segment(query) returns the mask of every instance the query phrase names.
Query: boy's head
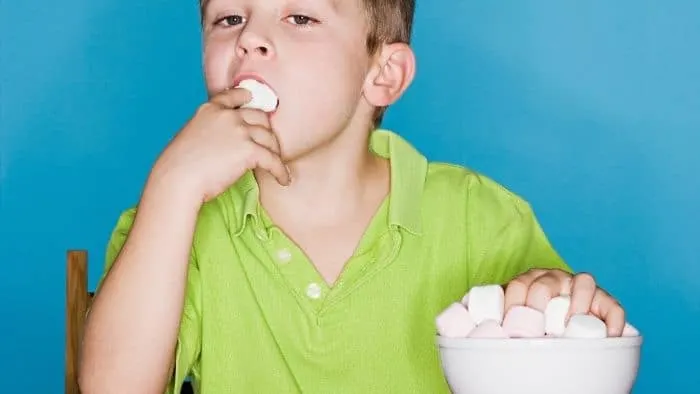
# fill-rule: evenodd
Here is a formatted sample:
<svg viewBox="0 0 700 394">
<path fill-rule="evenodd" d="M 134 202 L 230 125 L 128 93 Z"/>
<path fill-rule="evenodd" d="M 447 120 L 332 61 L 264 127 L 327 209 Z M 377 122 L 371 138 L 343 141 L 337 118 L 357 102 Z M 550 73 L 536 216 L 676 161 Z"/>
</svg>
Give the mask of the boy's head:
<svg viewBox="0 0 700 394">
<path fill-rule="evenodd" d="M 270 120 L 287 159 L 302 155 L 337 138 L 346 129 L 368 129 L 378 125 L 383 114 L 383 109 L 398 99 L 412 81 L 415 65 L 413 54 L 409 46 L 415 0 L 200 0 L 202 16 L 205 78 L 209 94 L 215 94 L 234 85 L 246 75 L 261 79 L 275 91 L 279 98 L 279 107 Z"/>
</svg>

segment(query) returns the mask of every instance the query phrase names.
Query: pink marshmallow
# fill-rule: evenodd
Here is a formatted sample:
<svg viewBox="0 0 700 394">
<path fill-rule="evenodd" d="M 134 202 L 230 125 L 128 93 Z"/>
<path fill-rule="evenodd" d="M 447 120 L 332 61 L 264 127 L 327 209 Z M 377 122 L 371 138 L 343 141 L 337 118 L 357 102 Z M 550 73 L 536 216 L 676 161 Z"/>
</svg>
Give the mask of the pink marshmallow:
<svg viewBox="0 0 700 394">
<path fill-rule="evenodd" d="M 544 337 L 545 333 L 545 321 L 543 313 L 530 307 L 522 306 L 513 306 L 508 312 L 504 318 L 503 325 L 503 329 L 510 337 L 517 338 L 527 338 Z"/>
<path fill-rule="evenodd" d="M 440 336 L 452 338 L 466 338 L 476 324 L 465 307 L 465 306 L 460 303 L 453 303 L 439 315 L 437 316 L 436 321 L 437 330 Z"/>
<path fill-rule="evenodd" d="M 475 328 L 469 333 L 469 338 L 486 338 L 493 339 L 504 338 L 508 338 L 507 334 L 497 321 L 490 319 L 489 320 L 485 320 Z"/>
<path fill-rule="evenodd" d="M 635 327 L 628 323 L 626 323 L 623 330 L 622 335 L 624 337 L 634 337 L 639 336 L 639 332 Z"/>
<path fill-rule="evenodd" d="M 466 307 L 468 306 L 469 298 L 470 293 L 468 291 L 463 297 L 461 301 L 462 304 Z"/>
</svg>

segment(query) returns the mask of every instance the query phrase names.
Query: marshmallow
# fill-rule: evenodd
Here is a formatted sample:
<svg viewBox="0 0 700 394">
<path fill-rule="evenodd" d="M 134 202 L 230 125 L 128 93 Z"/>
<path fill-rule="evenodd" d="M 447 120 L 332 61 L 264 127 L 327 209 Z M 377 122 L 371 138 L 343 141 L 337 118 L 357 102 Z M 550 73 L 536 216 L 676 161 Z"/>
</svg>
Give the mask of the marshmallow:
<svg viewBox="0 0 700 394">
<path fill-rule="evenodd" d="M 607 328 L 604 322 L 593 315 L 587 314 L 577 314 L 570 317 L 563 336 L 567 338 L 579 338 L 586 339 L 603 338 L 607 337 Z"/>
<path fill-rule="evenodd" d="M 476 325 L 475 324 L 469 313 L 463 305 L 459 303 L 453 303 L 436 318 L 436 324 L 439 335 L 452 338 L 462 338 L 467 337 L 469 333 L 473 330 Z"/>
<path fill-rule="evenodd" d="M 635 327 L 628 323 L 626 323 L 623 330 L 622 335 L 624 337 L 634 337 L 639 336 L 639 332 Z"/>
<path fill-rule="evenodd" d="M 500 325 L 497 321 L 490 319 L 486 319 L 469 333 L 469 338 L 486 338 L 493 339 L 508 338 L 508 335 L 504 329 Z"/>
<path fill-rule="evenodd" d="M 469 293 L 468 291 L 463 297 L 461 300 L 461 303 L 466 307 L 468 307 Z"/>
<path fill-rule="evenodd" d="M 278 107 L 278 99 L 275 94 L 271 89 L 271 88 L 264 84 L 252 79 L 245 79 L 236 86 L 249 90 L 251 92 L 252 98 L 249 102 L 243 105 L 242 108 L 250 108 L 259 109 L 265 112 L 272 112 Z"/>
<path fill-rule="evenodd" d="M 499 285 L 487 285 L 472 288 L 467 295 L 467 304 L 469 312 L 477 325 L 487 320 L 494 320 L 500 324 L 502 322 L 504 310 L 504 293 L 503 288 Z"/>
<path fill-rule="evenodd" d="M 543 337 L 545 334 L 545 319 L 543 313 L 535 309 L 524 306 L 514 306 L 508 311 L 503 320 L 503 329 L 511 338 L 528 338 Z"/>
<path fill-rule="evenodd" d="M 544 312 L 545 328 L 546 333 L 556 337 L 563 335 L 566 327 L 566 319 L 570 306 L 570 296 L 558 296 L 550 300 L 547 305 Z"/>
</svg>

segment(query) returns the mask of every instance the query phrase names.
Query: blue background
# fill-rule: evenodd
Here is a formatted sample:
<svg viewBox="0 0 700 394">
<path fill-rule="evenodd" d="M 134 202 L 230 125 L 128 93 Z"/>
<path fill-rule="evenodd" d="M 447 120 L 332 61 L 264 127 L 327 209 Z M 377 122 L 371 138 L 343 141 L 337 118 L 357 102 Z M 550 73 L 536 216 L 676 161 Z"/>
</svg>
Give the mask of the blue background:
<svg viewBox="0 0 700 394">
<path fill-rule="evenodd" d="M 589 271 L 626 306 L 630 319 L 646 336 L 637 393 L 692 393 L 700 384 L 697 362 L 700 349 L 700 265 L 698 254 L 700 202 L 700 66 L 700 1 L 641 2 L 628 0 L 576 2 L 487 2 L 440 0 L 419 0 L 415 33 L 419 73 L 408 94 L 389 112 L 385 125 L 403 134 L 432 159 L 461 163 L 484 173 L 530 200 L 554 245 L 576 270 Z M 0 294 L 3 298 L 3 323 L 0 327 L 0 369 L 6 378 L 3 392 L 60 393 L 63 389 L 65 249 L 86 247 L 91 254 L 90 286 L 94 288 L 100 273 L 105 244 L 119 213 L 136 202 L 149 167 L 166 142 L 191 115 L 204 96 L 199 57 L 200 41 L 196 1 L 3 1 L 0 15 L 1 132 L 0 137 Z"/>
</svg>

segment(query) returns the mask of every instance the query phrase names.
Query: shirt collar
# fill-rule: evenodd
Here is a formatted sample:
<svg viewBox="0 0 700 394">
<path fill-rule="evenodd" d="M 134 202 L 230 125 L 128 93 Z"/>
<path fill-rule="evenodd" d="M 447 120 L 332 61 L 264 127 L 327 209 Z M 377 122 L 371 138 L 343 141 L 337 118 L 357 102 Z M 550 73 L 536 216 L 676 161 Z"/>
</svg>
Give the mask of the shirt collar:
<svg viewBox="0 0 700 394">
<path fill-rule="evenodd" d="M 377 129 L 370 136 L 370 149 L 377 154 L 390 160 L 391 183 L 390 187 L 388 224 L 392 226 L 398 226 L 413 234 L 418 235 L 422 234 L 422 217 L 421 202 L 428 166 L 427 159 L 410 144 L 396 133 L 385 129 Z M 230 191 L 236 217 L 235 235 L 239 237 L 251 219 L 255 227 L 262 226 L 261 218 L 259 210 L 259 189 L 252 172 L 248 170 Z"/>
<path fill-rule="evenodd" d="M 391 181 L 389 207 L 389 224 L 401 227 L 411 233 L 419 236 L 422 232 L 422 217 L 421 202 L 428 166 L 427 159 L 405 140 L 397 134 L 388 130 L 379 129 L 371 135 L 370 147 L 375 153 L 390 160 Z"/>
</svg>

